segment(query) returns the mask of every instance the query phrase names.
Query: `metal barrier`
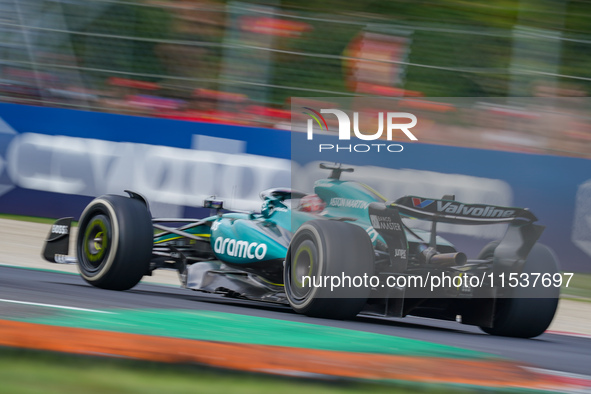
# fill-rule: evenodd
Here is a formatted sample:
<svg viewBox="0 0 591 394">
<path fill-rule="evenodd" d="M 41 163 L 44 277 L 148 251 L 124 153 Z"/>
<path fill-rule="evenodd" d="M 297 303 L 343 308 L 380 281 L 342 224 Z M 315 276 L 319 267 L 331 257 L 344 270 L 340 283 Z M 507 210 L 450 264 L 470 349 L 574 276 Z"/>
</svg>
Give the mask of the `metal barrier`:
<svg viewBox="0 0 591 394">
<path fill-rule="evenodd" d="M 547 1 L 538 2 L 539 9 L 527 9 L 525 1 L 517 2 L 514 9 L 487 8 L 488 14 L 479 12 L 478 5 L 465 5 L 476 17 L 469 19 L 453 16 L 454 4 L 433 5 L 447 11 L 438 21 L 427 21 L 416 16 L 421 13 L 400 5 L 383 5 L 382 9 L 363 12 L 360 6 L 335 10 L 331 14 L 292 5 L 259 5 L 248 2 L 203 0 L 199 1 L 45 0 L 0 0 L 0 97 L 2 101 L 199 121 L 281 128 L 289 128 L 289 101 L 291 97 L 403 96 L 450 97 L 584 96 L 590 85 L 591 36 L 575 33 L 578 9 Z M 576 142 L 569 147 L 547 151 L 550 153 L 585 156 L 587 151 L 577 151 Z M 442 143 L 440 138 L 430 138 L 425 142 Z M 445 142 L 462 146 L 462 140 Z M 513 149 L 510 144 L 502 149 Z"/>
</svg>

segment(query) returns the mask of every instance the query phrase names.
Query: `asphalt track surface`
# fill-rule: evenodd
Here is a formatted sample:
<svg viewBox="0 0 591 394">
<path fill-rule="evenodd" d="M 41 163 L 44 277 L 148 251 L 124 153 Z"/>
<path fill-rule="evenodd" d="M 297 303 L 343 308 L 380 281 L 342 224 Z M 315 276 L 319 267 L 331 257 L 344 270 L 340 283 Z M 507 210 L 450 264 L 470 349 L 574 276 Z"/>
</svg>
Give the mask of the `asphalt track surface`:
<svg viewBox="0 0 591 394">
<path fill-rule="evenodd" d="M 89 285 L 76 275 L 0 266 L 0 299 L 30 303 L 38 303 L 89 309 L 112 309 L 116 308 L 137 309 L 153 308 L 160 309 L 182 309 L 225 312 L 329 326 L 422 340 L 481 351 L 505 357 L 533 367 L 584 375 L 591 375 L 591 338 L 546 333 L 534 339 L 523 339 L 495 337 L 483 333 L 477 328 L 456 323 L 419 318 L 385 319 L 360 317 L 352 321 L 340 321 L 312 318 L 296 314 L 288 307 L 221 297 L 168 286 L 141 284 L 129 291 L 121 292 L 97 289 Z M 36 307 L 31 305 L 0 301 L 0 319 L 36 317 L 51 313 L 50 308 Z"/>
</svg>

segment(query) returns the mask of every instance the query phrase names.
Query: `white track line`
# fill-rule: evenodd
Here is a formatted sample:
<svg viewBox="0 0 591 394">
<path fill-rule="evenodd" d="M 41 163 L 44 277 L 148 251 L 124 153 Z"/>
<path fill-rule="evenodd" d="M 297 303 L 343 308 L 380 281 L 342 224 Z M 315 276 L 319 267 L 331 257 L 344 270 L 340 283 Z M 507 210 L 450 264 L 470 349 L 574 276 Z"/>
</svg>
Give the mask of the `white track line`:
<svg viewBox="0 0 591 394">
<path fill-rule="evenodd" d="M 67 306 L 41 303 L 12 300 L 4 299 L 0 299 L 0 302 L 19 304 L 26 305 L 46 307 L 53 308 L 79 311 L 99 313 L 109 314 L 113 314 L 115 312 L 112 312 L 97 310 L 82 308 Z"/>
</svg>

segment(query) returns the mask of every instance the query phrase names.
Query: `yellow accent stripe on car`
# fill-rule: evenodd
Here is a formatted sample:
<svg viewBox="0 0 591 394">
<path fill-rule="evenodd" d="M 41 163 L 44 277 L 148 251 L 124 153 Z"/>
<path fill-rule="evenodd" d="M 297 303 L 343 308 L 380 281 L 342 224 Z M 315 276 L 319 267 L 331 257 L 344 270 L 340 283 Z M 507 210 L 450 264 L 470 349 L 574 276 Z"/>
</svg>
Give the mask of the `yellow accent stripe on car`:
<svg viewBox="0 0 591 394">
<path fill-rule="evenodd" d="M 373 193 L 384 201 L 387 201 L 387 199 L 380 193 L 376 191 L 376 190 L 369 186 L 364 184 L 361 184 L 362 186 Z"/>
<path fill-rule="evenodd" d="M 182 238 L 185 238 L 182 236 L 178 236 L 170 238 L 154 242 L 156 243 L 156 244 L 165 242 Z M 211 236 L 211 234 L 191 234 L 193 235 L 206 238 L 210 238 Z"/>
<path fill-rule="evenodd" d="M 279 286 L 283 287 L 285 285 L 283 284 L 274 283 L 263 278 L 259 276 L 257 277 L 263 281 L 263 282 L 268 283 L 275 286 Z"/>
</svg>

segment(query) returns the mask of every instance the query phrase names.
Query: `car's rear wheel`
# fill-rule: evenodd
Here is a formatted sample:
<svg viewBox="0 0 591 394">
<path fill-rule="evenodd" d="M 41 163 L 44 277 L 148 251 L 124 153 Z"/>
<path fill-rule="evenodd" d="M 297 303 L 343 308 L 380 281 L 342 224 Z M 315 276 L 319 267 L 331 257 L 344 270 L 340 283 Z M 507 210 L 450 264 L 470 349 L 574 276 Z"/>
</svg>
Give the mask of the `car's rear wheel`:
<svg viewBox="0 0 591 394">
<path fill-rule="evenodd" d="M 367 302 L 371 289 L 366 283 L 358 286 L 362 278 L 369 278 L 373 273 L 374 252 L 372 244 L 367 234 L 361 227 L 344 222 L 325 220 L 308 221 L 298 229 L 291 242 L 287 255 L 284 270 L 284 281 L 287 298 L 294 311 L 310 316 L 337 319 L 347 319 L 355 317 Z"/>
<path fill-rule="evenodd" d="M 151 216 L 146 206 L 140 200 L 114 195 L 106 195 L 95 199 L 86 207 L 80 218 L 78 235 L 76 244 L 78 265 L 80 273 L 84 280 L 96 287 L 114 290 L 126 290 L 135 286 L 148 271 L 152 253 L 153 235 Z"/>
<path fill-rule="evenodd" d="M 493 327 L 479 327 L 485 332 L 492 335 L 525 338 L 531 338 L 541 335 L 549 326 L 553 319 L 557 308 L 559 297 L 559 288 L 553 286 L 545 287 L 542 281 L 539 277 L 536 286 L 531 285 L 513 288 L 508 297 L 497 299 L 493 321 Z M 541 244 L 535 244 L 528 256 L 521 272 L 527 274 L 532 282 L 535 277 L 528 274 L 536 273 L 553 275 L 559 272 L 556 259 L 549 248 Z M 481 251 L 479 259 L 491 259 L 499 242 L 495 241 L 489 244 Z"/>
</svg>

